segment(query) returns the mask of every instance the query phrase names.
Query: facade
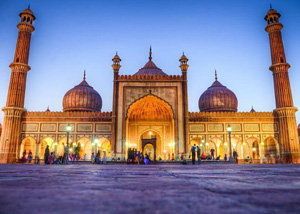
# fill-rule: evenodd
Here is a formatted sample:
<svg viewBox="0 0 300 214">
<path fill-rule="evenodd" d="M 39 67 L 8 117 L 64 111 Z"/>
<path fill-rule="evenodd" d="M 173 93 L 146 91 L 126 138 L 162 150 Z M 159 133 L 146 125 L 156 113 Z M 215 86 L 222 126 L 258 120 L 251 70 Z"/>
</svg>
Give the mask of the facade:
<svg viewBox="0 0 300 214">
<path fill-rule="evenodd" d="M 31 151 L 42 159 L 47 144 L 57 157 L 64 154 L 64 146 L 68 141 L 71 154 L 75 146 L 80 144 L 80 158 L 85 154 L 89 157 L 93 152 L 106 151 L 109 158 L 114 158 L 126 159 L 128 148 L 134 148 L 149 154 L 151 159 L 168 159 L 173 156 L 177 158 L 182 156 L 188 158 L 191 145 L 197 144 L 205 155 L 209 153 L 211 149 L 215 149 L 215 156 L 231 155 L 233 150 L 237 151 L 240 159 L 251 158 L 261 160 L 266 158 L 275 160 L 284 163 L 300 163 L 299 141 L 295 116 L 297 109 L 293 106 L 293 102 L 288 74 L 289 65 L 286 61 L 281 34 L 282 25 L 279 21 L 280 14 L 275 9 L 270 9 L 265 18 L 267 25 L 265 29 L 269 33 L 272 64 L 269 68 L 273 73 L 276 102 L 276 109 L 271 112 L 256 112 L 253 108 L 248 112 L 238 112 L 238 100 L 234 93 L 220 82 L 215 73 L 215 82 L 199 97 L 199 112 L 189 112 L 187 86 L 188 58 L 183 54 L 179 61 L 182 75 L 168 75 L 153 63 L 151 47 L 148 62 L 140 70 L 133 75 L 119 75 L 121 58 L 116 54 L 113 59 L 112 69 L 114 73 L 113 100 L 112 112 L 101 112 L 102 102 L 101 96 L 88 83 L 84 74 L 83 81 L 67 92 L 63 99 L 63 112 L 52 112 L 49 108 L 45 111 L 31 112 L 25 110 L 24 105 L 27 72 L 31 69 L 28 63 L 31 34 L 34 30 L 33 23 L 35 17 L 31 9 L 25 9 L 20 15 L 21 21 L 18 25 L 19 33 L 14 60 L 10 65 L 12 71 L 6 106 L 2 109 L 5 113 L 1 137 L 0 150 L 0 163 L 10 163 L 21 157 L 24 151 Z M 68 135 L 66 131 L 68 124 L 71 128 Z"/>
</svg>

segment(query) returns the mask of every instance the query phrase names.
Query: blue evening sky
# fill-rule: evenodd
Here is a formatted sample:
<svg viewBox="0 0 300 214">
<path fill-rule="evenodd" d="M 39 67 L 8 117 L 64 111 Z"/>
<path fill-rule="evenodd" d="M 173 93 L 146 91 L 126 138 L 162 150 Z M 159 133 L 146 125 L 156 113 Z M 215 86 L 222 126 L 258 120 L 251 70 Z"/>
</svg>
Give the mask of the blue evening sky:
<svg viewBox="0 0 300 214">
<path fill-rule="evenodd" d="M 37 19 L 34 23 L 36 29 L 33 33 L 31 43 L 29 64 L 32 69 L 28 72 L 25 104 L 25 108 L 31 111 L 44 111 L 49 104 L 51 111 L 62 111 L 62 100 L 65 93 L 83 80 L 83 69 L 87 70 L 87 82 L 97 90 L 102 97 L 103 103 L 102 111 L 112 111 L 112 101 L 113 72 L 111 66 L 113 57 L 117 50 L 122 60 L 120 74 L 134 74 L 148 61 L 149 46 L 152 45 L 153 59 L 157 66 L 168 74 L 180 75 L 179 60 L 183 51 L 189 59 L 188 82 L 189 112 L 199 111 L 198 104 L 199 96 L 214 82 L 214 70 L 217 69 L 219 81 L 235 93 L 239 102 L 238 111 L 250 111 L 252 104 L 256 111 L 272 111 L 275 107 L 275 103 L 272 72 L 268 69 L 271 64 L 268 35 L 264 29 L 266 25 L 264 17 L 270 8 L 270 3 L 282 16 L 280 20 L 284 26 L 282 33 L 287 61 L 291 66 L 289 72 L 295 106 L 300 108 L 300 23 L 300 0 L 294 0 L 159 0 L 144 1 L 140 0 L 63 0 L 0 0 L 0 18 L 1 22 L 0 41 L 0 108 L 5 106 L 8 87 L 11 72 L 9 66 L 13 59 L 18 32 L 16 26 L 20 20 L 19 13 L 26 8 L 29 4 Z M 4 119 L 2 110 L 0 116 L 0 124 Z M 297 111 L 297 121 L 300 122 L 300 115 Z"/>
</svg>

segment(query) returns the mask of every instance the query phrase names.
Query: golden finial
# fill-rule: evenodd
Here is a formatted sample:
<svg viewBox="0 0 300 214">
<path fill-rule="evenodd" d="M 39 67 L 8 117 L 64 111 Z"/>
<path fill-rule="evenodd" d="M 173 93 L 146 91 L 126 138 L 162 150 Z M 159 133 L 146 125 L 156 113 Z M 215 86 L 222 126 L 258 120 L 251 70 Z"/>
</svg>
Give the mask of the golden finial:
<svg viewBox="0 0 300 214">
<path fill-rule="evenodd" d="M 215 68 L 215 80 L 217 81 L 218 80 L 217 76 L 217 72 Z"/>
<path fill-rule="evenodd" d="M 150 46 L 149 59 L 150 62 L 152 59 L 152 48 L 150 44 Z"/>
</svg>

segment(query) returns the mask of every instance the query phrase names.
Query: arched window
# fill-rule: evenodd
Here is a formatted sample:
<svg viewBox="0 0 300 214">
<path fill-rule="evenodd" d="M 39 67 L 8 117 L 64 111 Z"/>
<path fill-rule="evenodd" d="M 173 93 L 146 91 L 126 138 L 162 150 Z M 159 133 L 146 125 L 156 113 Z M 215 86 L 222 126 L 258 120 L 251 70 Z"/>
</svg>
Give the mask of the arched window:
<svg viewBox="0 0 300 214">
<path fill-rule="evenodd" d="M 27 22 L 30 22 L 30 17 L 28 17 L 27 20 Z"/>
<path fill-rule="evenodd" d="M 26 17 L 24 15 L 23 20 L 24 23 L 26 21 Z"/>
</svg>

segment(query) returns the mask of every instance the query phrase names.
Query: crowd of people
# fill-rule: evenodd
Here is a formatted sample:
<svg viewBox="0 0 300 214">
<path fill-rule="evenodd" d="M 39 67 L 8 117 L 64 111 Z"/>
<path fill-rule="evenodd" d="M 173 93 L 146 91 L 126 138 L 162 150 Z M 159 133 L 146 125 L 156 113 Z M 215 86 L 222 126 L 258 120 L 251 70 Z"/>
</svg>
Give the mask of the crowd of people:
<svg viewBox="0 0 300 214">
<path fill-rule="evenodd" d="M 220 161 L 221 159 L 221 155 L 218 155 L 215 159 L 215 150 L 212 148 L 211 147 L 210 154 L 207 154 L 201 153 L 201 150 L 198 145 L 197 147 L 195 143 L 191 148 L 192 158 L 192 163 L 195 164 L 196 162 L 196 156 L 197 154 L 197 158 L 198 164 L 201 164 L 201 160 L 211 160 Z M 237 164 L 238 162 L 238 155 L 237 151 L 233 150 L 233 157 L 235 160 Z M 225 153 L 223 161 L 227 161 L 229 160 L 227 156 Z"/>
<path fill-rule="evenodd" d="M 134 149 L 128 148 L 127 159 L 127 164 L 144 164 L 148 165 L 151 160 L 150 159 L 150 154 L 151 156 L 150 152 L 148 155 L 147 153 L 143 154 L 144 153 L 136 150 L 138 149 Z"/>
<path fill-rule="evenodd" d="M 64 154 L 57 157 L 54 152 L 50 152 L 49 145 L 45 148 L 44 155 L 44 164 L 67 164 L 70 162 L 76 163 L 79 161 L 88 161 L 88 157 L 85 153 L 83 157 L 80 157 L 79 153 L 80 149 L 80 143 L 75 148 L 73 153 L 70 153 L 68 147 L 65 147 Z M 191 148 L 190 153 L 191 151 L 191 156 L 188 157 L 192 159 L 192 164 L 195 164 L 197 159 L 197 163 L 200 164 L 202 160 L 210 160 L 221 161 L 221 156 L 219 155 L 215 157 L 215 151 L 212 147 L 209 154 L 202 153 L 200 148 L 194 144 Z M 151 153 L 149 151 L 149 154 L 138 151 L 136 148 L 128 148 L 127 155 L 127 161 L 126 159 L 127 164 L 149 164 L 150 160 Z M 36 154 L 34 159 L 31 149 L 27 154 L 26 150 L 22 153 L 22 157 L 17 161 L 20 163 L 24 163 L 28 162 L 29 164 L 33 162 L 39 165 L 40 161 L 39 153 Z M 96 155 L 93 151 L 90 158 L 92 164 L 106 164 L 107 160 L 106 150 L 102 151 L 103 155 L 101 158 L 101 152 L 99 149 Z M 233 150 L 232 155 L 237 164 L 238 162 L 238 155 L 237 151 Z M 246 162 L 253 163 L 253 158 L 248 157 L 243 161 Z M 172 155 L 168 154 L 168 160 L 175 160 L 174 153 Z M 229 159 L 226 153 L 222 160 L 226 161 L 230 160 Z M 181 160 L 186 163 L 184 156 L 185 155 L 181 155 Z M 120 158 L 114 158 L 111 160 L 120 160 Z M 179 156 L 175 159 L 179 161 Z M 158 160 L 163 160 L 159 156 Z M 270 155 L 267 154 L 268 160 Z M 262 163 L 262 161 L 259 162 Z"/>
</svg>

